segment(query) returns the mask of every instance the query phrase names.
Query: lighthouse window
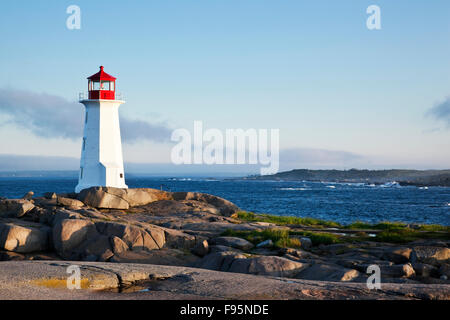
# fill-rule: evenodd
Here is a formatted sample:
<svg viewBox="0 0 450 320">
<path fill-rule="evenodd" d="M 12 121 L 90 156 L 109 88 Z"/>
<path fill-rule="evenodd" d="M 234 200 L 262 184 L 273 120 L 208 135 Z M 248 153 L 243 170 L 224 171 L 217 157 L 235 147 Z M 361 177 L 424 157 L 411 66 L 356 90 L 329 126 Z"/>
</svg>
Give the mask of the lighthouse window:
<svg viewBox="0 0 450 320">
<path fill-rule="evenodd" d="M 121 172 L 120 174 L 120 178 L 123 178 L 123 174 Z"/>
<path fill-rule="evenodd" d="M 101 89 L 99 90 L 105 90 L 109 91 L 110 89 L 110 82 L 108 81 L 101 81 Z"/>
<path fill-rule="evenodd" d="M 83 176 L 83 167 L 81 167 L 80 170 L 80 177 L 82 180 Z"/>
<path fill-rule="evenodd" d="M 96 81 L 94 81 L 93 84 L 93 90 L 100 90 L 100 82 Z"/>
<path fill-rule="evenodd" d="M 86 138 L 83 138 L 83 148 L 82 146 L 83 150 L 85 150 L 86 140 Z"/>
<path fill-rule="evenodd" d="M 86 112 L 85 119 L 85 123 L 87 123 L 88 119 L 88 112 Z"/>
</svg>

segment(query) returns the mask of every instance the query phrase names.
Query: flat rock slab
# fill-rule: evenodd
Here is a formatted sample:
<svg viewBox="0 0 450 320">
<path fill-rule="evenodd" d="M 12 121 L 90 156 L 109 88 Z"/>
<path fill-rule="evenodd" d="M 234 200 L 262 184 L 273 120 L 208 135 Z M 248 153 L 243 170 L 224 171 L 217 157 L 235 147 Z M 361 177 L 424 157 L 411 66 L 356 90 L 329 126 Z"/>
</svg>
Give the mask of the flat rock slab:
<svg viewBox="0 0 450 320">
<path fill-rule="evenodd" d="M 450 285 L 396 284 L 382 284 L 382 290 L 368 290 L 365 284 L 355 283 L 341 283 L 290 279 L 229 273 L 182 267 L 119 263 L 43 261 L 9 261 L 0 263 L 0 299 L 191 299 L 203 299 L 207 297 L 211 299 L 450 299 Z M 81 269 L 81 276 L 84 286 L 88 289 L 72 290 L 57 285 L 65 282 L 69 275 L 66 269 L 71 265 L 78 265 Z M 137 281 L 149 281 L 149 290 L 145 292 L 120 293 L 105 289 L 116 289 Z"/>
<path fill-rule="evenodd" d="M 217 245 L 229 246 L 230 247 L 242 250 L 248 250 L 253 249 L 254 245 L 248 241 L 244 239 L 236 237 L 219 237 L 214 239 L 213 238 L 212 242 Z"/>
</svg>

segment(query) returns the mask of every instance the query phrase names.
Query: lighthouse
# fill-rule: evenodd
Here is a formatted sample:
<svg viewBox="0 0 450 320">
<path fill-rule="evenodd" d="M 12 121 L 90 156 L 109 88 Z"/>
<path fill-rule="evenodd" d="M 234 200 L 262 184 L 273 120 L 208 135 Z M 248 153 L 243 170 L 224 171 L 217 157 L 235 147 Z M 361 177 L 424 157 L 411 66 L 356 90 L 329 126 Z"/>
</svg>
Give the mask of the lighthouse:
<svg viewBox="0 0 450 320">
<path fill-rule="evenodd" d="M 116 78 L 104 72 L 104 67 L 100 65 L 100 71 L 88 78 L 88 93 L 87 97 L 81 97 L 79 102 L 83 104 L 85 108 L 85 115 L 84 128 L 78 185 L 74 188 L 77 193 L 84 189 L 95 186 L 104 186 L 120 188 L 127 188 L 125 182 L 119 120 L 119 106 L 126 101 L 120 100 L 116 100 Z"/>
</svg>

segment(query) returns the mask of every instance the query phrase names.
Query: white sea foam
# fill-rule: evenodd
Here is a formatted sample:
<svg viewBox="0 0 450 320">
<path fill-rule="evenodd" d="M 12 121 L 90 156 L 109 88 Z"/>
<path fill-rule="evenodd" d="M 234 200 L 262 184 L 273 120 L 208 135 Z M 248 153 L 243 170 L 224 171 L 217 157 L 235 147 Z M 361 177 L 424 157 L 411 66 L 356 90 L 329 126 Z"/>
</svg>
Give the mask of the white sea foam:
<svg viewBox="0 0 450 320">
<path fill-rule="evenodd" d="M 388 182 L 382 185 L 380 185 L 380 187 L 385 188 L 397 188 L 401 187 L 399 183 L 395 181 L 391 181 L 393 182 Z"/>
</svg>

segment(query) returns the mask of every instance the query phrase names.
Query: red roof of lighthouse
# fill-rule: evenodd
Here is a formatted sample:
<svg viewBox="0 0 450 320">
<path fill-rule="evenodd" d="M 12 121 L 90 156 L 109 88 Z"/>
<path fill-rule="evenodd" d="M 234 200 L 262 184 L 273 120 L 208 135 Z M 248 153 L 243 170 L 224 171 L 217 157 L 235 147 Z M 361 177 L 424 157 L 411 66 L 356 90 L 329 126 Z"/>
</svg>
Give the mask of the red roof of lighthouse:
<svg viewBox="0 0 450 320">
<path fill-rule="evenodd" d="M 107 81 L 116 80 L 116 78 L 110 75 L 103 71 L 104 67 L 102 66 L 100 66 L 100 71 L 93 75 L 87 78 L 87 79 L 92 80 L 105 80 Z"/>
</svg>

